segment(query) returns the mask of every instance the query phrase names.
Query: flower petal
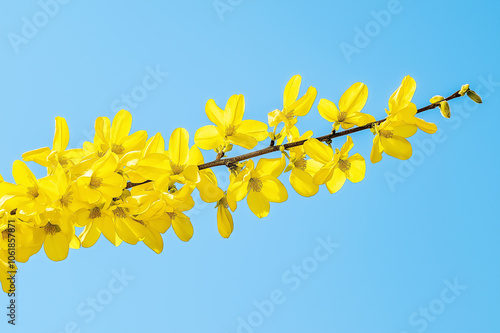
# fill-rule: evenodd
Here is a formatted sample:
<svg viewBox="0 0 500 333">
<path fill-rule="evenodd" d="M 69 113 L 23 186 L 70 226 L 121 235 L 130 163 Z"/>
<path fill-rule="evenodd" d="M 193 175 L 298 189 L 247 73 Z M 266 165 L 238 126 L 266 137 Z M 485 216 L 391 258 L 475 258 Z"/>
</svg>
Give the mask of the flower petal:
<svg viewBox="0 0 500 333">
<path fill-rule="evenodd" d="M 247 199 L 247 203 L 250 209 L 257 217 L 261 218 L 265 217 L 269 214 L 270 208 L 270 204 L 267 198 L 263 194 L 262 192 L 256 192 L 252 190 L 252 191 L 249 192 Z"/>
<path fill-rule="evenodd" d="M 368 96 L 368 89 L 366 85 L 360 82 L 356 82 L 344 92 L 339 101 L 339 109 L 343 112 L 347 112 L 348 114 L 358 112 L 365 106 Z"/>
<path fill-rule="evenodd" d="M 333 159 L 333 152 L 332 148 L 314 138 L 312 138 L 307 140 L 304 144 L 304 148 L 307 154 L 313 159 L 319 162 L 323 163 L 327 163 Z"/>
<path fill-rule="evenodd" d="M 344 184 L 346 180 L 346 174 L 338 168 L 334 168 L 333 174 L 330 180 L 326 182 L 326 186 L 330 193 L 332 194 L 336 192 L 341 189 Z"/>
<path fill-rule="evenodd" d="M 319 191 L 319 186 L 313 183 L 313 177 L 307 172 L 298 168 L 293 168 L 290 175 L 290 182 L 295 191 L 299 194 L 305 197 L 309 197 L 314 195 Z"/>
<path fill-rule="evenodd" d="M 169 148 L 168 152 L 171 163 L 181 166 L 186 164 L 188 160 L 189 156 L 189 134 L 187 130 L 183 128 L 178 128 L 173 131 L 170 137 L 169 144 Z"/>
</svg>

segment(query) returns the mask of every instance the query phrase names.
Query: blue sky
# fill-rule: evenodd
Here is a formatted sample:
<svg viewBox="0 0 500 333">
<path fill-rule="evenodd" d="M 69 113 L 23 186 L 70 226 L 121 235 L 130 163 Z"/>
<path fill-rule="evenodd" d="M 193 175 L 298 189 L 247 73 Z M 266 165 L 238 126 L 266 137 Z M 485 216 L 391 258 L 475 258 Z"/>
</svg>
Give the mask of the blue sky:
<svg viewBox="0 0 500 333">
<path fill-rule="evenodd" d="M 27 151 L 52 144 L 54 116 L 66 117 L 71 133 L 70 147 L 77 147 L 93 136 L 93 122 L 98 115 L 111 117 L 130 95 L 128 107 L 134 118 L 133 130 L 146 130 L 150 136 L 160 131 L 167 138 L 176 127 L 184 127 L 193 135 L 197 128 L 210 123 L 203 112 L 206 101 L 212 97 L 220 106 L 233 94 L 245 94 L 246 118 L 266 121 L 268 112 L 281 107 L 283 89 L 290 76 L 302 74 L 303 89 L 311 85 L 318 89 L 318 98 L 309 115 L 299 122 L 300 131 L 312 129 L 317 136 L 327 134 L 331 127 L 317 112 L 319 97 L 336 101 L 351 84 L 360 81 L 368 85 L 369 95 L 365 111 L 381 119 L 389 97 L 407 74 L 418 82 L 414 102 L 421 108 L 436 94 L 448 96 L 467 82 L 485 101 L 479 107 L 464 97 L 450 102 L 452 119 L 444 119 L 436 109 L 421 115 L 438 126 L 438 133 L 431 135 L 420 132 L 411 138 L 415 155 L 405 162 L 385 156 L 379 164 L 368 163 L 365 181 L 357 184 L 348 183 L 333 196 L 324 187 L 314 198 L 304 198 L 293 192 L 285 175 L 281 178 L 290 190 L 288 202 L 272 205 L 269 217 L 260 220 L 242 203 L 234 214 L 235 230 L 227 241 L 218 235 L 214 205 L 200 203 L 191 214 L 196 233 L 189 243 L 179 241 L 171 229 L 164 235 L 165 249 L 159 256 L 143 245 L 115 247 L 103 239 L 90 249 L 72 250 L 64 262 L 51 262 L 42 252 L 18 266 L 18 324 L 14 329 L 3 318 L 0 331 L 32 332 L 132 332 L 151 330 L 174 332 L 398 332 L 500 332 L 500 295 L 498 255 L 500 250 L 499 133 L 500 74 L 498 41 L 500 3 L 493 1 L 462 2 L 450 1 L 261 1 L 257 0 L 141 1 L 24 0 L 0 2 L 0 106 L 2 117 L 0 174 L 10 181 L 12 162 Z M 353 136 L 356 151 L 368 160 L 373 134 L 364 131 Z M 8 298 L 0 295 L 0 307 L 7 306 Z M 227 170 L 213 169 L 223 177 Z M 44 170 L 33 167 L 41 177 Z"/>
</svg>

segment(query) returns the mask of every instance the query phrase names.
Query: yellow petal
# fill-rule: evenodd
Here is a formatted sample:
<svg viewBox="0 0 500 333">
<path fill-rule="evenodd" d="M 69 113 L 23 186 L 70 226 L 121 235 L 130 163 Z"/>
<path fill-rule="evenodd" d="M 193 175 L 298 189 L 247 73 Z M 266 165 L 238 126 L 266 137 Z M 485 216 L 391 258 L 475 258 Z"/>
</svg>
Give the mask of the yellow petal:
<svg viewBox="0 0 500 333">
<path fill-rule="evenodd" d="M 69 241 L 65 235 L 61 232 L 57 232 L 53 235 L 49 234 L 47 235 L 44 244 L 44 249 L 46 254 L 48 258 L 54 261 L 60 261 L 66 259 L 69 251 Z"/>
<path fill-rule="evenodd" d="M 286 109 L 288 112 L 293 111 L 293 115 L 296 116 L 303 116 L 307 114 L 311 108 L 316 98 L 317 94 L 317 90 L 313 87 L 309 87 L 307 92 L 300 99 L 293 103 L 287 106 Z"/>
<path fill-rule="evenodd" d="M 47 147 L 43 147 L 45 148 L 41 148 L 27 152 L 23 154 L 22 155 L 22 159 L 25 161 L 32 161 L 43 166 L 49 167 L 51 164 L 47 160 L 47 158 L 51 152 L 51 149 Z"/>
<path fill-rule="evenodd" d="M 412 124 L 402 124 L 400 125 L 394 126 L 393 135 L 396 136 L 400 136 L 405 138 L 410 137 L 416 133 L 417 131 L 417 126 Z"/>
<path fill-rule="evenodd" d="M 380 142 L 380 136 L 378 135 L 377 134 L 374 138 L 372 147 L 371 154 L 370 158 L 372 163 L 376 163 L 380 161 L 382 158 L 383 147 L 382 146 Z"/>
<path fill-rule="evenodd" d="M 286 201 L 288 198 L 288 194 L 286 188 L 276 177 L 268 175 L 270 176 L 264 176 L 259 179 L 262 183 L 262 187 L 260 191 L 267 199 L 269 201 L 273 202 L 277 202 L 277 203 Z M 254 191 L 249 191 L 252 192 Z"/>
<path fill-rule="evenodd" d="M 225 127 L 224 126 L 223 124 L 224 120 L 224 112 L 218 107 L 213 99 L 209 99 L 206 104 L 205 109 L 206 114 L 210 121 L 211 121 L 216 125 L 221 128 Z"/>
<path fill-rule="evenodd" d="M 224 205 L 219 205 L 219 206 L 217 210 L 217 222 L 218 230 L 221 236 L 225 238 L 228 238 L 231 234 L 233 230 L 234 225 L 233 224 L 233 219 L 231 214 L 228 209 L 223 206 Z"/>
<path fill-rule="evenodd" d="M 227 140 L 231 143 L 242 147 L 248 149 L 252 149 L 256 146 L 258 142 L 256 141 L 258 140 L 253 137 L 245 134 L 239 133 L 235 133 L 232 135 L 227 137 Z"/>
<path fill-rule="evenodd" d="M 416 89 L 416 83 L 414 79 L 408 75 L 409 76 L 405 76 L 400 86 L 391 96 L 389 100 L 389 108 L 391 112 L 397 111 L 399 109 L 404 107 L 410 103 Z"/>
<path fill-rule="evenodd" d="M 129 134 L 131 128 L 132 122 L 132 116 L 129 111 L 124 110 L 120 110 L 115 116 L 111 128 L 111 138 L 110 136 L 111 143 L 120 144 L 124 141 Z"/>
<path fill-rule="evenodd" d="M 176 128 L 170 137 L 169 144 L 169 149 L 168 151 L 170 160 L 173 164 L 181 166 L 186 164 L 188 160 L 189 156 L 189 134 L 187 130 L 183 128 Z"/>
<path fill-rule="evenodd" d="M 186 242 L 190 240 L 193 235 L 194 230 L 190 220 L 187 218 L 176 216 L 172 221 L 172 226 L 174 230 L 179 239 Z"/>
<path fill-rule="evenodd" d="M 147 229 L 146 231 L 146 235 L 143 241 L 145 245 L 149 247 L 151 249 L 158 254 L 162 252 L 164 244 L 163 245 L 163 240 L 160 234 L 157 232 L 152 231 Z"/>
<path fill-rule="evenodd" d="M 381 137 L 380 140 L 385 152 L 389 155 L 402 160 L 405 160 L 410 158 L 412 154 L 412 149 L 411 145 L 405 138 L 401 137 L 395 136 L 396 137 L 390 138 Z"/>
<path fill-rule="evenodd" d="M 69 140 L 69 130 L 65 119 L 61 117 L 56 117 L 56 121 L 55 132 L 53 143 L 53 150 L 60 152 L 64 151 L 67 147 Z"/>
<path fill-rule="evenodd" d="M 105 117 L 98 117 L 95 122 L 95 132 L 94 141 L 101 141 L 101 143 L 108 143 L 110 139 L 111 124 L 109 118 Z"/>
<path fill-rule="evenodd" d="M 368 89 L 366 85 L 360 82 L 357 82 L 347 89 L 341 97 L 339 101 L 339 109 L 343 112 L 352 113 L 359 112 L 365 106 L 368 96 Z"/>
<path fill-rule="evenodd" d="M 231 125 L 239 125 L 241 122 L 243 117 L 245 106 L 244 96 L 240 94 L 241 95 L 232 95 L 227 102 L 224 112 L 224 125 L 227 127 Z"/>
<path fill-rule="evenodd" d="M 15 160 L 13 164 L 13 172 L 12 170 L 14 181 L 15 179 L 16 184 L 20 185 L 29 186 L 34 186 L 36 183 L 36 178 L 34 175 L 25 163 L 21 161 L 17 160 Z"/>
<path fill-rule="evenodd" d="M 200 193 L 200 198 L 204 201 L 209 203 L 218 201 L 224 196 L 224 192 L 218 187 L 216 183 L 214 183 L 210 180 L 209 175 L 205 172 L 200 172 L 200 182 L 196 186 Z"/>
<path fill-rule="evenodd" d="M 135 245 L 139 241 L 145 239 L 145 227 L 141 224 L 131 219 L 119 218 L 115 217 L 115 224 L 116 232 L 119 238 L 126 242 L 126 243 Z"/>
<path fill-rule="evenodd" d="M 213 125 L 209 125 L 199 128 L 195 133 L 194 140 L 195 144 L 201 148 L 201 149 L 210 150 L 214 149 L 220 146 L 223 142 L 223 138 L 220 134 L 217 128 Z"/>
<path fill-rule="evenodd" d="M 324 166 L 317 171 L 313 177 L 313 183 L 317 185 L 321 185 L 325 183 L 330 180 L 333 174 L 333 168 L 331 167 L 331 163 L 329 164 Z"/>
<path fill-rule="evenodd" d="M 294 75 L 288 82 L 284 90 L 283 99 L 283 104 L 284 108 L 286 108 L 291 104 L 296 101 L 299 93 L 301 82 L 301 76 L 299 75 Z"/>
<path fill-rule="evenodd" d="M 286 166 L 286 160 L 283 155 L 281 158 L 276 158 L 272 159 L 262 158 L 258 161 L 256 168 L 257 172 L 261 175 L 271 175 L 275 177 L 277 177 L 282 173 Z"/>
<path fill-rule="evenodd" d="M 247 203 L 250 209 L 257 217 L 261 218 L 265 217 L 269 214 L 270 208 L 270 204 L 267 198 L 261 193 L 263 192 L 256 192 L 252 190 L 252 191 L 249 192 L 247 199 Z"/>
<path fill-rule="evenodd" d="M 360 154 L 356 153 L 347 160 L 350 162 L 350 169 L 345 172 L 346 176 L 351 182 L 355 183 L 359 182 L 364 179 L 365 175 L 366 168 L 366 164 L 364 159 Z"/>
<path fill-rule="evenodd" d="M 290 182 L 295 191 L 299 194 L 305 197 L 309 197 L 314 195 L 318 192 L 319 186 L 313 183 L 313 178 L 310 174 L 305 171 L 298 168 L 293 168 L 290 175 Z"/>
<path fill-rule="evenodd" d="M 248 135 L 255 138 L 257 141 L 261 141 L 265 140 L 268 136 L 268 126 L 264 123 L 259 121 L 253 120 L 243 120 L 237 129 L 237 132 L 240 133 Z"/>
<path fill-rule="evenodd" d="M 86 248 L 93 246 L 99 238 L 101 234 L 101 232 L 95 223 L 91 222 L 93 223 L 86 225 L 79 237 L 81 241 L 81 245 Z"/>
<path fill-rule="evenodd" d="M 433 123 L 427 122 L 420 118 L 415 118 L 414 122 L 418 127 L 421 130 L 427 133 L 432 134 L 436 132 L 437 130 L 437 126 Z"/>
<path fill-rule="evenodd" d="M 144 158 L 140 159 L 137 165 L 136 170 L 141 176 L 147 179 L 155 180 L 165 175 L 170 169 L 168 158 L 165 154 L 161 153 L 154 153 L 148 155 Z"/>
<path fill-rule="evenodd" d="M 334 168 L 333 174 L 330 180 L 326 182 L 326 186 L 330 193 L 332 194 L 336 192 L 341 189 L 344 184 L 346 180 L 346 174 L 338 168 Z"/>
<path fill-rule="evenodd" d="M 334 122 L 338 121 L 339 111 L 335 104 L 329 100 L 322 98 L 318 104 L 318 109 L 321 116 L 325 119 L 330 122 Z"/>
<path fill-rule="evenodd" d="M 307 154 L 308 155 L 315 160 L 322 163 L 326 163 L 332 160 L 333 156 L 333 150 L 327 145 L 322 143 L 314 138 L 312 138 L 307 140 L 304 144 L 304 148 Z"/>
</svg>

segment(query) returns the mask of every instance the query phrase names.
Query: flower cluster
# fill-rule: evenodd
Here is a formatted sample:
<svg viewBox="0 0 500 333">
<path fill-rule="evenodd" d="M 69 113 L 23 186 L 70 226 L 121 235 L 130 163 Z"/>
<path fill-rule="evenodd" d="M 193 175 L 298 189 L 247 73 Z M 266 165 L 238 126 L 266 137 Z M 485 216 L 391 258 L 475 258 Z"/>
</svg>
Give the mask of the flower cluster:
<svg viewBox="0 0 500 333">
<path fill-rule="evenodd" d="M 14 161 L 12 173 L 15 183 L 6 182 L 0 177 L 0 274 L 3 290 L 7 291 L 7 271 L 16 269 L 8 256 L 15 252 L 15 261 L 25 262 L 42 248 L 51 260 L 58 261 L 66 259 L 70 248 L 92 247 L 102 235 L 114 245 L 143 243 L 157 253 L 163 250 L 162 234 L 171 228 L 180 240 L 189 241 L 193 235 L 193 225 L 186 213 L 196 205 L 193 196 L 195 189 L 202 200 L 215 206 L 219 233 L 227 239 L 233 231 L 232 213 L 245 198 L 251 211 L 261 219 L 269 214 L 271 202 L 285 202 L 288 197 L 287 189 L 280 179 L 282 174 L 289 172 L 289 184 L 298 194 L 307 197 L 315 195 L 323 184 L 331 194 L 339 191 L 347 179 L 354 183 L 364 180 L 366 166 L 364 158 L 358 153 L 351 153 L 355 145 L 350 135 L 339 148 L 332 147 L 332 139 L 355 132 L 352 128 L 371 129 L 375 136 L 370 158 L 373 163 L 380 162 L 383 152 L 398 159 L 408 159 L 412 153 L 411 144 L 406 140 L 419 129 L 429 133 L 437 132 L 436 126 L 416 117 L 417 108 L 411 101 L 417 85 L 408 75 L 390 98 L 387 118 L 377 122 L 372 115 L 361 112 L 367 102 L 368 88 L 362 83 L 355 83 L 343 93 L 337 105 L 330 100 L 321 99 L 317 107 L 321 116 L 332 124 L 332 134 L 313 139 L 312 130 L 301 134 L 297 126 L 298 118 L 309 114 L 317 95 L 316 89 L 310 86 L 300 98 L 301 77 L 297 74 L 287 83 L 283 96 L 283 108 L 268 113 L 268 124 L 253 119 L 244 119 L 245 103 L 243 95 L 232 95 L 222 110 L 213 99 L 206 102 L 205 113 L 213 124 L 202 127 L 195 132 L 193 146 L 187 129 L 177 127 L 166 142 L 160 132 L 149 137 L 146 131 L 131 132 L 132 115 L 123 109 L 117 113 L 112 122 L 106 117 L 96 118 L 94 140 L 76 149 L 68 149 L 69 131 L 65 118 L 57 117 L 52 147 L 41 148 L 22 154 L 22 160 Z M 281 155 L 276 158 L 262 158 L 255 162 L 247 158 L 222 158 L 236 145 L 249 150 L 268 138 L 271 146 L 256 153 L 255 157 L 274 151 Z M 227 166 L 229 182 L 228 188 L 220 188 L 214 172 L 204 164 L 204 158 L 200 149 L 216 151 L 219 162 Z M 34 162 L 47 168 L 47 175 L 38 179 L 25 162 Z M 447 99 L 440 96 L 432 99 L 433 107 L 447 108 Z M 467 94 L 477 101 L 479 97 L 466 85 L 454 97 Z M 15 226 L 15 251 L 8 247 L 11 226 Z"/>
</svg>

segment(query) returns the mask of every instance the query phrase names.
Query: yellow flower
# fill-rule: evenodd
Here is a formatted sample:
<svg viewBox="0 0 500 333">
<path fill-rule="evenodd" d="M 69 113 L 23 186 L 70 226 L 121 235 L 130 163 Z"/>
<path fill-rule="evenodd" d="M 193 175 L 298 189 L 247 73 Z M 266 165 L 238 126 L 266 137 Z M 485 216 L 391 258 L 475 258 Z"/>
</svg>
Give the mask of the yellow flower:
<svg viewBox="0 0 500 333">
<path fill-rule="evenodd" d="M 268 114 L 268 122 L 270 127 L 274 127 L 274 135 L 275 135 L 278 124 L 282 122 L 285 124 L 279 136 L 282 139 L 277 141 L 280 145 L 284 136 L 288 135 L 290 130 L 297 122 L 297 116 L 305 116 L 310 110 L 317 96 L 317 92 L 314 87 L 310 86 L 305 94 L 301 98 L 297 99 L 298 98 L 301 82 L 301 75 L 295 75 L 288 81 L 283 94 L 283 109 L 281 110 L 276 109 Z"/>
<path fill-rule="evenodd" d="M 231 213 L 229 209 L 234 212 L 236 208 L 236 201 L 229 197 L 225 194 L 218 202 L 216 206 L 217 210 L 217 222 L 218 230 L 221 236 L 227 239 L 231 234 L 233 230 L 234 226 L 233 219 Z"/>
<path fill-rule="evenodd" d="M 366 85 L 360 82 L 354 84 L 344 92 L 339 101 L 339 109 L 334 103 L 327 99 L 321 99 L 318 105 L 318 109 L 321 116 L 328 121 L 333 123 L 333 128 L 336 132 L 342 125 L 342 129 L 348 129 L 354 126 L 362 126 L 375 121 L 375 118 L 371 115 L 359 112 L 364 108 L 368 95 L 368 89 Z"/>
<path fill-rule="evenodd" d="M 100 157 L 111 151 L 118 156 L 121 165 L 126 162 L 121 158 L 131 151 L 141 150 L 145 145 L 147 138 L 147 131 L 141 130 L 129 135 L 132 123 L 132 117 L 129 111 L 123 110 L 119 110 L 113 119 L 112 126 L 108 117 L 100 117 L 96 119 L 95 126 L 95 134 L 93 143 L 85 142 L 83 146 L 84 150 L 87 155 L 93 155 L 95 154 Z"/>
<path fill-rule="evenodd" d="M 108 209 L 104 204 L 93 204 L 86 207 L 75 212 L 74 218 L 76 226 L 80 227 L 84 226 L 84 229 L 79 236 L 82 246 L 86 248 L 94 245 L 102 233 L 110 242 L 116 246 L 120 245 L 122 241 L 119 237 L 116 232 L 115 224 L 113 222 L 113 212 Z"/>
<path fill-rule="evenodd" d="M 349 157 L 349 152 L 354 145 L 350 136 L 347 136 L 347 141 L 340 150 L 336 149 L 335 155 L 331 147 L 313 138 L 308 140 L 304 145 L 306 153 L 313 159 L 323 164 L 323 165 L 313 177 L 313 182 L 318 185 L 325 184 L 330 193 L 334 193 L 341 189 L 347 179 L 354 183 L 359 182 L 364 179 L 366 166 L 364 158 L 357 153 Z"/>
<path fill-rule="evenodd" d="M 417 113 L 417 108 L 415 104 L 411 102 L 413 96 L 416 89 L 416 81 L 408 75 L 403 80 L 400 86 L 391 96 L 389 100 L 389 110 L 386 110 L 388 116 L 388 120 L 393 121 L 402 121 L 406 123 L 416 125 L 421 130 L 430 134 L 437 132 L 437 127 L 435 124 L 427 122 L 422 119 L 415 117 Z"/>
<path fill-rule="evenodd" d="M 51 176 L 48 176 L 41 179 L 37 179 L 25 163 L 16 159 L 13 165 L 13 176 L 17 186 L 7 183 L 2 183 L 2 188 L 11 196 L 5 203 L 6 207 L 9 207 L 9 210 L 17 208 L 17 214 L 27 216 L 34 216 L 35 218 L 39 218 L 38 214 L 40 214 L 44 212 L 47 206 L 57 199 L 57 190 L 56 185 Z"/>
<path fill-rule="evenodd" d="M 285 172 L 291 171 L 289 179 L 291 185 L 297 193 L 305 197 L 309 197 L 314 195 L 319 191 L 319 186 L 313 182 L 313 175 L 321 168 L 322 164 L 312 159 L 307 159 L 306 153 L 303 144 L 289 149 L 290 156 L 289 157 L 290 160 Z M 288 142 L 294 142 L 308 139 L 313 135 L 312 131 L 308 131 L 301 136 L 300 137 L 298 128 L 294 127 L 290 130 L 290 134 L 287 138 Z"/>
<path fill-rule="evenodd" d="M 168 155 L 171 177 L 180 182 L 190 181 L 196 183 L 200 181 L 197 165 L 192 161 L 190 161 L 189 134 L 187 130 L 183 128 L 176 128 L 170 136 Z"/>
<path fill-rule="evenodd" d="M 268 135 L 267 130 L 267 125 L 259 121 L 253 120 L 243 120 L 245 104 L 243 95 L 232 95 L 229 99 L 224 110 L 221 110 L 215 103 L 213 99 L 208 100 L 206 104 L 205 111 L 208 117 L 216 126 L 212 125 L 208 125 L 201 128 L 196 131 L 194 140 L 197 146 L 203 149 L 208 150 L 227 147 L 228 144 L 234 144 L 249 149 L 254 148 L 258 142 L 266 139 Z"/>
<path fill-rule="evenodd" d="M 224 197 L 224 193 L 217 185 L 217 179 L 213 171 L 209 168 L 198 171 L 200 177 L 199 182 L 196 183 L 196 187 L 200 194 L 200 198 L 204 201 L 209 203 L 213 202 L 217 202 Z M 189 163 L 196 166 L 204 163 L 204 159 L 202 154 L 198 147 L 195 145 L 191 147 L 189 155 Z"/>
<path fill-rule="evenodd" d="M 375 124 L 374 126 L 375 134 L 370 158 L 372 163 L 378 163 L 382 158 L 382 152 L 385 152 L 389 155 L 402 160 L 405 160 L 410 158 L 412 154 L 412 148 L 410 143 L 405 139 L 415 134 L 418 126 L 401 121 L 393 121 L 387 120 L 379 125 Z"/>
<path fill-rule="evenodd" d="M 61 217 L 59 211 L 48 211 L 42 216 L 43 225 L 39 229 L 43 231 L 38 236 L 42 238 L 45 252 L 48 258 L 54 261 L 60 261 L 66 259 L 71 242 L 75 233 L 74 227 L 70 221 L 69 216 Z"/>
<path fill-rule="evenodd" d="M 61 117 L 55 117 L 56 122 L 55 131 L 53 142 L 53 148 L 51 149 L 47 147 L 41 148 L 24 153 L 22 157 L 24 161 L 32 161 L 48 168 L 49 173 L 52 173 L 53 169 L 59 164 L 65 168 L 75 164 L 83 155 L 83 149 L 76 149 L 66 150 L 69 140 L 69 131 L 66 120 Z"/>
<path fill-rule="evenodd" d="M 229 186 L 228 191 L 228 195 L 235 199 L 236 201 L 240 201 L 247 197 L 247 202 L 250 209 L 254 214 L 260 218 L 267 216 L 270 210 L 270 202 L 283 202 L 287 200 L 288 196 L 286 189 L 282 183 L 276 178 L 281 174 L 285 167 L 286 163 L 284 158 L 268 159 L 259 159 L 259 161 L 255 170 L 253 160 L 248 161 L 245 169 L 240 172 Z"/>
<path fill-rule="evenodd" d="M 93 204 L 98 202 L 103 199 L 109 203 L 112 199 L 112 198 L 120 196 L 126 185 L 126 182 L 122 175 L 116 172 L 118 167 L 118 157 L 109 150 L 106 154 L 95 162 L 92 165 L 83 175 L 77 178 L 75 188 L 75 195 L 82 201 Z"/>
</svg>

